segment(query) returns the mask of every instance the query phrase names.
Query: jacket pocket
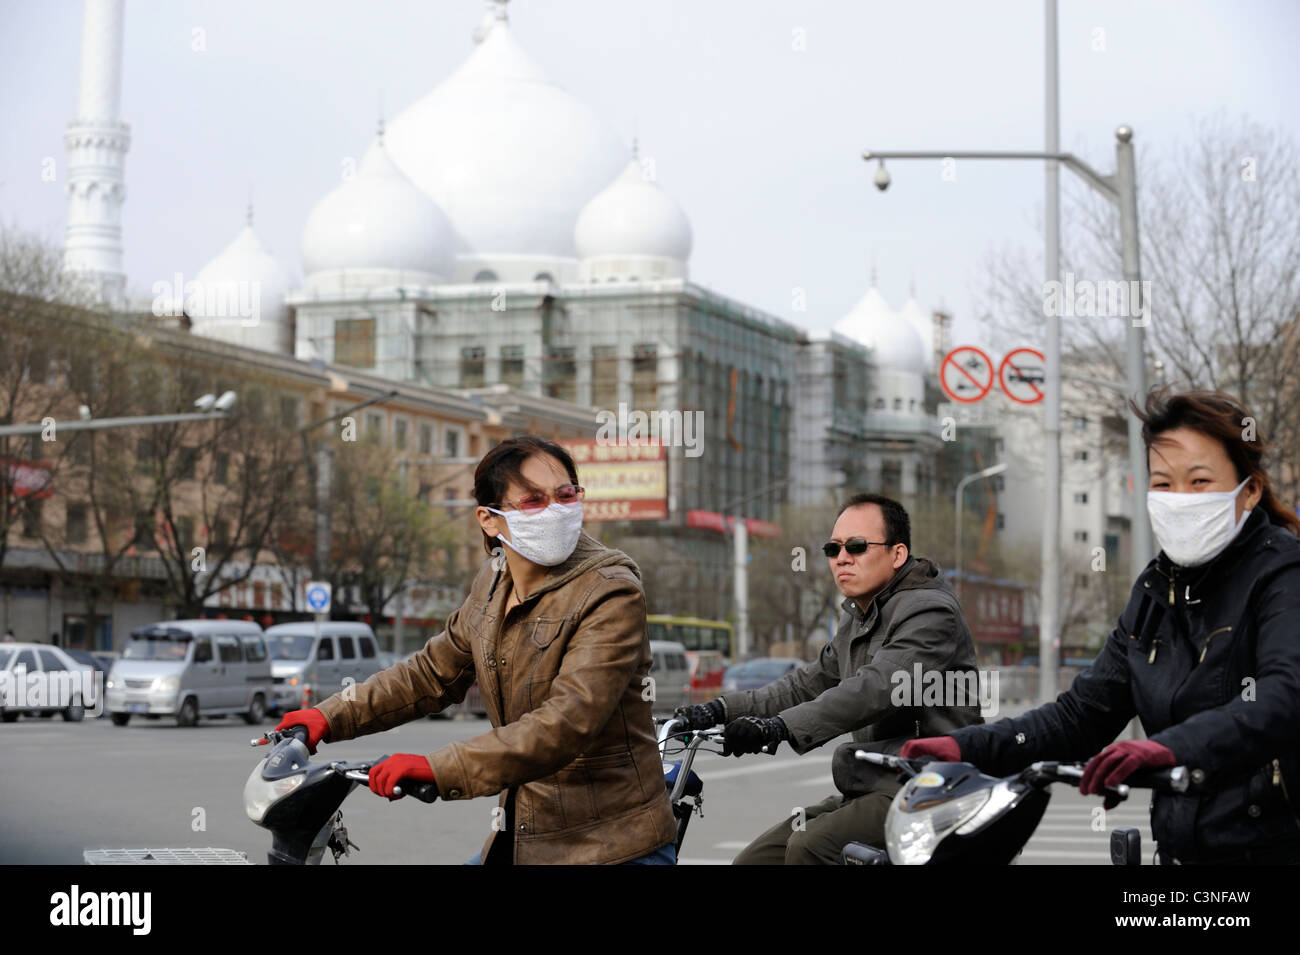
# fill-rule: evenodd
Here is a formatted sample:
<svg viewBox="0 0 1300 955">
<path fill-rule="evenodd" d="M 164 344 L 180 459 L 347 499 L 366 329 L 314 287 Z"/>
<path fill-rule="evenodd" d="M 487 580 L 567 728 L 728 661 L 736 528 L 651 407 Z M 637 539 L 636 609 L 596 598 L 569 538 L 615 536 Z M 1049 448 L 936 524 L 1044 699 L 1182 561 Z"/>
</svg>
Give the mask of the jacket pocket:
<svg viewBox="0 0 1300 955">
<path fill-rule="evenodd" d="M 530 637 L 534 645 L 540 649 L 545 649 L 554 641 L 561 631 L 565 618 L 538 617 L 530 622 Z"/>
<path fill-rule="evenodd" d="M 642 804 L 645 799 L 633 753 L 626 748 L 618 752 L 597 756 L 578 757 L 572 765 L 584 781 L 590 802 L 590 818 L 595 819 L 608 818 L 622 814 Z"/>
</svg>

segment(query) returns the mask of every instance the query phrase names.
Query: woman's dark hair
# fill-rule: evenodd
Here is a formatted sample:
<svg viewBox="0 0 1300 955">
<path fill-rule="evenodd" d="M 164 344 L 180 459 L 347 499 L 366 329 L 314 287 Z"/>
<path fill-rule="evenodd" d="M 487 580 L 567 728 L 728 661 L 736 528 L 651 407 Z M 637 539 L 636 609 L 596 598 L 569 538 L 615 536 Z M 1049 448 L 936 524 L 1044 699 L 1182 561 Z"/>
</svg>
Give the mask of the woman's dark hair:
<svg viewBox="0 0 1300 955">
<path fill-rule="evenodd" d="M 474 476 L 474 494 L 477 505 L 498 507 L 506 493 L 509 483 L 513 480 L 530 492 L 549 492 L 553 489 L 536 487 L 522 475 L 521 467 L 524 461 L 539 453 L 553 457 L 564 467 L 572 483 L 579 484 L 575 465 L 571 456 L 563 447 L 542 437 L 526 434 L 503 440 L 487 452 L 477 465 Z M 490 554 L 499 542 L 482 531 L 485 551 Z"/>
<path fill-rule="evenodd" d="M 876 504 L 882 512 L 885 529 L 886 542 L 890 547 L 902 542 L 911 552 L 910 535 L 910 519 L 906 511 L 900 503 L 883 495 L 868 493 L 858 493 L 849 498 L 840 509 L 839 514 L 852 507 L 868 504 Z"/>
<path fill-rule="evenodd" d="M 1142 437 L 1148 453 L 1164 433 L 1184 426 L 1219 441 L 1235 467 L 1238 483 L 1250 476 L 1261 486 L 1260 507 L 1266 511 L 1272 523 L 1285 527 L 1300 537 L 1300 518 L 1277 499 L 1263 464 L 1264 456 L 1270 449 L 1258 431 L 1256 419 L 1244 405 L 1225 392 L 1200 390 L 1175 393 L 1167 386 L 1149 391 L 1142 409 L 1132 400 L 1128 403 L 1142 424 Z"/>
</svg>

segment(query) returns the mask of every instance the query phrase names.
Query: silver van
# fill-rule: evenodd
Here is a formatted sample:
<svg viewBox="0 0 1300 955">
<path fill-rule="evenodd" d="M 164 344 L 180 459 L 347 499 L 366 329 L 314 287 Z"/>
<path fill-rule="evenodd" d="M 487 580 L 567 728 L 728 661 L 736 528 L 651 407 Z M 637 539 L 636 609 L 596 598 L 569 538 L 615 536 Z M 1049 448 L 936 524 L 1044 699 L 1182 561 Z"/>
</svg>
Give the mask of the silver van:
<svg viewBox="0 0 1300 955">
<path fill-rule="evenodd" d="M 272 698 L 271 666 L 260 626 L 253 622 L 230 620 L 177 620 L 158 623 L 133 631 L 121 657 L 114 662 L 105 684 L 105 708 L 115 726 L 125 726 L 134 714 L 151 718 L 174 717 L 180 726 L 195 726 L 200 717 L 239 714 L 252 725 L 261 723 Z"/>
<path fill-rule="evenodd" d="M 343 688 L 348 680 L 360 684 L 382 668 L 376 638 L 368 624 L 352 622 L 322 622 L 305 621 L 272 626 L 265 632 L 274 683 L 273 708 L 280 713 L 311 707 Z"/>
<path fill-rule="evenodd" d="M 689 702 L 687 692 L 690 679 L 689 665 L 684 645 L 677 642 L 651 640 L 650 645 L 652 660 L 649 676 L 654 679 L 654 700 L 651 711 L 656 714 L 670 714 L 678 707 Z"/>
</svg>

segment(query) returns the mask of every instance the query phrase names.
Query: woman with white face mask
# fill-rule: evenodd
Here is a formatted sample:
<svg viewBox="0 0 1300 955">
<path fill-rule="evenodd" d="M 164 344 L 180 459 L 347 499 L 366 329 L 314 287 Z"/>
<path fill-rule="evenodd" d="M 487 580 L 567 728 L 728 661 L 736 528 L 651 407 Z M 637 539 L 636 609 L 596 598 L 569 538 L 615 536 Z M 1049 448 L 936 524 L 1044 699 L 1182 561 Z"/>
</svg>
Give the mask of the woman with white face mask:
<svg viewBox="0 0 1300 955">
<path fill-rule="evenodd" d="M 287 714 L 278 728 L 304 724 L 310 732 L 309 746 L 383 731 L 461 701 L 476 680 L 493 729 L 426 754 L 399 753 L 378 764 L 369 774 L 371 790 L 388 798 L 401 778 L 433 782 L 444 800 L 497 795 L 497 805 L 483 815 L 487 842 L 472 864 L 597 863 L 675 864 L 676 824 L 668 798 L 652 720 L 653 685 L 644 596 L 636 563 L 622 551 L 605 547 L 582 531 L 582 491 L 572 457 L 560 445 L 526 434 L 498 443 L 477 465 L 474 481 L 477 519 L 489 559 L 480 567 L 464 603 L 419 653 L 310 709 Z"/>
<path fill-rule="evenodd" d="M 1152 392 L 1139 410 L 1149 467 L 1148 511 L 1160 553 L 1139 575 L 1126 607 L 1095 663 L 1056 700 L 1016 718 L 908 743 L 902 755 L 968 761 L 990 773 L 1004 776 L 1038 760 L 1088 760 L 1080 787 L 1086 795 L 1122 783 L 1136 771 L 1184 765 L 1191 770 L 1196 792 L 1153 795 L 1152 828 L 1162 860 L 1193 864 L 1300 864 L 1300 539 L 1300 522 L 1293 507 L 1278 502 L 1264 467 L 1265 447 L 1251 413 L 1231 396 L 1216 392 L 1171 393 L 1164 389 Z M 1136 715 L 1148 739 L 1113 742 Z"/>
</svg>

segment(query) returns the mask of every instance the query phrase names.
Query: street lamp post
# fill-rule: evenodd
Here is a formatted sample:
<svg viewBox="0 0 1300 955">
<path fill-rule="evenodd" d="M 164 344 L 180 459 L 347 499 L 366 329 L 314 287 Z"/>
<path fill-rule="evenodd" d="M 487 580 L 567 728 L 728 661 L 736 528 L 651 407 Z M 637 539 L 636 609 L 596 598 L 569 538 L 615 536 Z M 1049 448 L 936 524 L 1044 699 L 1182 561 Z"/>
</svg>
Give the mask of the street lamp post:
<svg viewBox="0 0 1300 955">
<path fill-rule="evenodd" d="M 1071 153 L 1055 151 L 864 151 L 863 160 L 879 162 L 873 182 L 883 192 L 892 181 L 884 164 L 885 159 L 971 159 L 1047 161 L 1049 168 L 1059 162 L 1119 208 L 1120 236 L 1124 276 L 1129 291 L 1130 319 L 1126 334 L 1126 391 L 1140 400 L 1147 390 L 1144 350 L 1145 304 L 1141 297 L 1140 265 L 1135 165 L 1131 127 L 1124 125 L 1116 129 L 1116 174 L 1103 175 Z M 1044 429 L 1048 445 L 1045 464 L 1045 516 L 1043 558 L 1040 583 L 1041 606 L 1040 646 L 1043 663 L 1040 697 L 1047 700 L 1056 694 L 1055 640 L 1059 637 L 1059 519 L 1053 519 L 1060 511 L 1059 404 L 1060 360 L 1056 318 L 1047 315 L 1046 365 L 1049 378 L 1055 370 L 1056 376 L 1047 382 Z M 1146 513 L 1146 459 L 1137 415 L 1128 413 L 1129 460 L 1133 483 L 1132 548 L 1134 573 L 1153 558 L 1151 531 Z M 1048 269 L 1052 268 L 1053 237 L 1049 231 Z"/>
<path fill-rule="evenodd" d="M 958 483 L 955 495 L 956 533 L 955 575 L 959 602 L 962 596 L 963 590 L 961 580 L 963 525 L 963 497 L 966 487 L 975 481 L 1001 474 L 1007 470 L 1008 466 L 1005 462 L 993 465 L 978 472 L 963 477 Z"/>
</svg>

